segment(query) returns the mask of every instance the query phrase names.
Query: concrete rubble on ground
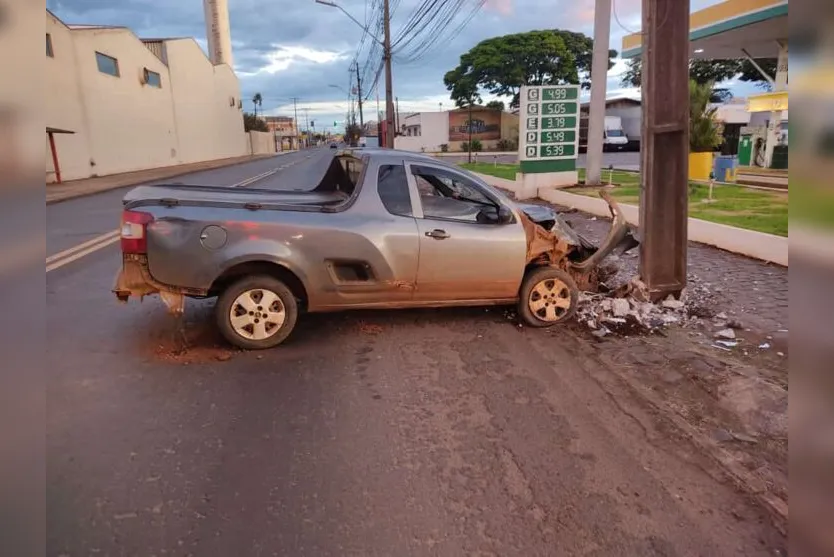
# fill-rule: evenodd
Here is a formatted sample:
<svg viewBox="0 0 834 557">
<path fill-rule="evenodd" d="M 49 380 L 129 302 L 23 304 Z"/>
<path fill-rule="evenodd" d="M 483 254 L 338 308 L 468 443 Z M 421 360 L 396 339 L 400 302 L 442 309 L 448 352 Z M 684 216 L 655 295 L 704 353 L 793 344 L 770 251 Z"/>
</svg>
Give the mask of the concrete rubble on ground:
<svg viewBox="0 0 834 557">
<path fill-rule="evenodd" d="M 594 336 L 601 338 L 613 333 L 623 335 L 653 333 L 670 326 L 706 328 L 712 330 L 711 337 L 705 335 L 705 340 L 709 340 L 713 347 L 723 350 L 730 350 L 744 340 L 738 338 L 735 330 L 742 329 L 741 323 L 728 317 L 725 313 L 714 313 L 715 299 L 708 286 L 695 277 L 689 276 L 687 285 L 679 299 L 670 296 L 656 303 L 650 301 L 646 285 L 637 277 L 624 281 L 620 275 L 619 286 L 612 286 L 616 281 L 611 279 L 616 276 L 616 268 L 611 268 L 608 282 L 600 283 L 600 292 L 581 292 L 576 317 L 578 322 L 592 330 Z M 770 345 L 762 344 L 759 349 L 767 349 Z"/>
</svg>

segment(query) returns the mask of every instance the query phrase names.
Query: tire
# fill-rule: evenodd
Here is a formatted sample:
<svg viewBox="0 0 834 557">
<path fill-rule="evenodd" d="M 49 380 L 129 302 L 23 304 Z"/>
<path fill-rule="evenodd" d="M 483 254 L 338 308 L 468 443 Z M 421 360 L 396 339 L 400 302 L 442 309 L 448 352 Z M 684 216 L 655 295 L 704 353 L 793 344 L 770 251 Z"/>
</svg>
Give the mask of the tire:
<svg viewBox="0 0 834 557">
<path fill-rule="evenodd" d="M 579 292 L 575 282 L 567 273 L 554 267 L 538 267 L 528 272 L 522 284 L 519 295 L 518 313 L 527 325 L 541 328 L 563 323 L 569 320 L 576 313 L 579 297 Z M 541 307 L 536 310 L 537 305 Z"/>
<path fill-rule="evenodd" d="M 219 297 L 215 307 L 215 315 L 220 332 L 229 343 L 245 350 L 259 350 L 271 348 L 280 344 L 290 335 L 295 326 L 298 315 L 298 306 L 295 296 L 284 283 L 272 277 L 264 275 L 255 275 L 238 280 L 225 289 Z M 232 317 L 234 312 L 240 319 L 235 323 Z M 265 296 L 267 302 L 271 300 L 271 305 L 263 306 Z"/>
</svg>

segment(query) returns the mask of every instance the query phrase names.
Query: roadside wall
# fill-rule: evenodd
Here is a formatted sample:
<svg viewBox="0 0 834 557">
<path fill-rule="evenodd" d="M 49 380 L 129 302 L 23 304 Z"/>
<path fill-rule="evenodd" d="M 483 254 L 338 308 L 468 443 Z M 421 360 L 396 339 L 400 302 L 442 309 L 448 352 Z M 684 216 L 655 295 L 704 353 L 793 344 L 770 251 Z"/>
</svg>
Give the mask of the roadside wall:
<svg viewBox="0 0 834 557">
<path fill-rule="evenodd" d="M 275 139 L 272 133 L 266 132 L 251 131 L 246 134 L 246 139 L 248 142 L 248 146 L 249 154 L 254 155 L 259 155 L 275 153 L 276 149 Z"/>
</svg>

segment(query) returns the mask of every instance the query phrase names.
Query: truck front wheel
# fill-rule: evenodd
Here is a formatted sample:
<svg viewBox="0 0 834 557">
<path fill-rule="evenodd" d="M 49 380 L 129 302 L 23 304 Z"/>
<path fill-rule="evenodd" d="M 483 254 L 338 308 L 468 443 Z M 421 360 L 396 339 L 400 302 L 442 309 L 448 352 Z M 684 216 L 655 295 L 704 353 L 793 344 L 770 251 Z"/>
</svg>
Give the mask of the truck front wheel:
<svg viewBox="0 0 834 557">
<path fill-rule="evenodd" d="M 219 297 L 215 309 L 218 327 L 226 340 L 237 347 L 248 350 L 257 350 L 271 348 L 283 342 L 290 334 L 295 326 L 298 314 L 297 302 L 293 294 L 285 284 L 271 276 L 259 275 L 240 279 L 225 289 Z"/>
<path fill-rule="evenodd" d="M 578 304 L 579 292 L 575 282 L 565 271 L 552 267 L 540 267 L 529 272 L 525 278 L 520 289 L 518 313 L 527 324 L 534 327 L 547 327 L 567 321 L 575 314 Z"/>
</svg>

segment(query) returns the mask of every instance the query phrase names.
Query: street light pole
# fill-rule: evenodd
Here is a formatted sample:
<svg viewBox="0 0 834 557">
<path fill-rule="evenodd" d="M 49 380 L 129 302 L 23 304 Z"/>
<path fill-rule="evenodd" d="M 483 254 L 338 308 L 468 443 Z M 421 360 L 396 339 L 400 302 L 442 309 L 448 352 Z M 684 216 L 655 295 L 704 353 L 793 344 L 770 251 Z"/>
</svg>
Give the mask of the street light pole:
<svg viewBox="0 0 834 557">
<path fill-rule="evenodd" d="M 383 17 L 384 37 L 382 41 L 373 35 L 368 28 L 357 20 L 339 5 L 330 0 L 314 0 L 320 4 L 337 8 L 361 28 L 376 42 L 382 46 L 383 50 L 383 60 L 385 67 L 386 124 L 385 128 L 386 142 L 386 147 L 390 148 L 394 148 L 394 110 L 392 68 L 392 53 L 390 31 L 390 9 L 389 0 L 383 0 Z"/>
</svg>

